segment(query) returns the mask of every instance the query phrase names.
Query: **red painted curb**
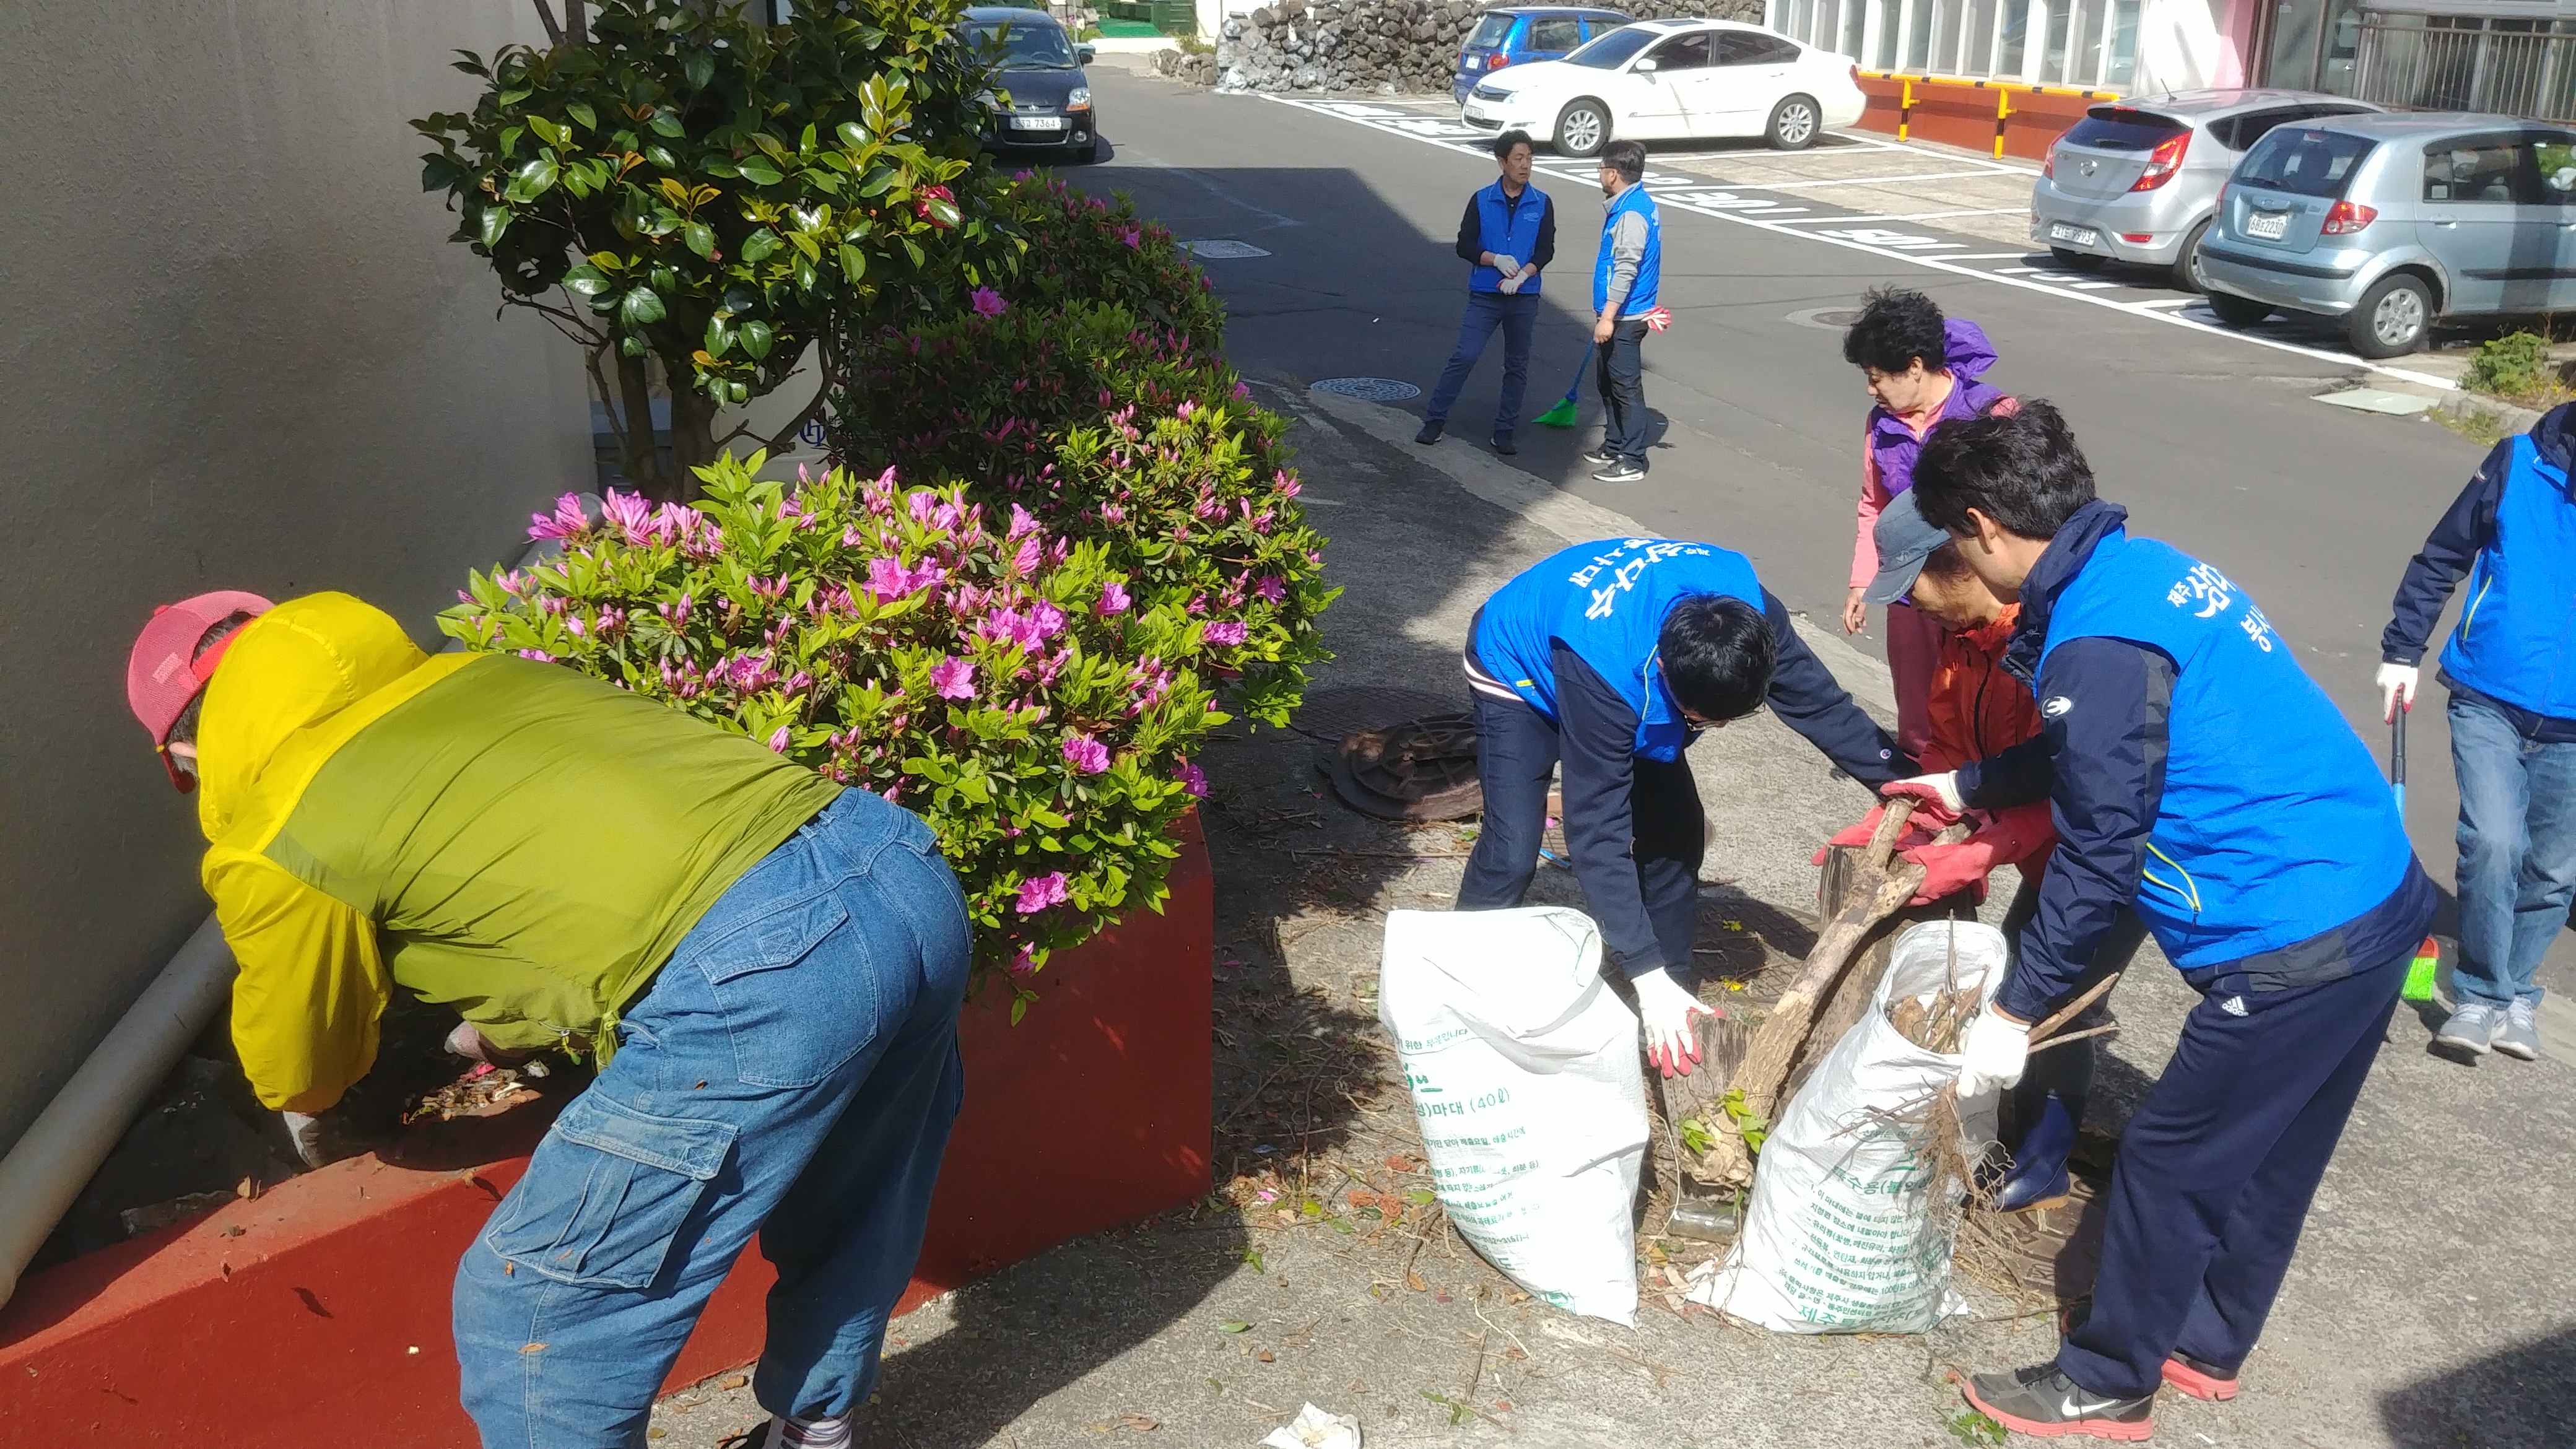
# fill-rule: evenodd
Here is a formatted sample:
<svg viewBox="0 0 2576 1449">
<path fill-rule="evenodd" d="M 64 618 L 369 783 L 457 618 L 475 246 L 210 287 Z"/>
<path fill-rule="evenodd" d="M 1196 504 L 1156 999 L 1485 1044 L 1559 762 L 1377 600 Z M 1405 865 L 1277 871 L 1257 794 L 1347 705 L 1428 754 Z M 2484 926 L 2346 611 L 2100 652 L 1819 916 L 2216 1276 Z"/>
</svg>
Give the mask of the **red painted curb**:
<svg viewBox="0 0 2576 1449">
<path fill-rule="evenodd" d="M 0 1446 L 125 1441 L 249 1449 L 336 1442 L 354 1431 L 385 1449 L 452 1449 L 477 1442 L 457 1403 L 448 1309 L 454 1266 L 500 1197 L 518 1178 L 547 1118 L 541 1110 L 518 1110 L 414 1133 L 398 1166 L 368 1156 L 305 1175 L 252 1200 L 27 1278 L 0 1317 Z M 1183 845 L 1163 914 L 1141 913 L 1082 947 L 1055 955 L 1037 983 L 1043 998 L 1013 1028 L 1008 991 L 987 990 L 960 1020 L 968 1089 L 935 1196 L 929 1234 L 900 1311 L 1066 1240 L 1193 1199 L 1210 1189 L 1213 879 L 1195 816 L 1175 829 Z M 754 1249 L 715 1295 L 669 1382 L 674 1388 L 757 1357 L 770 1267 Z"/>
<path fill-rule="evenodd" d="M 1990 155 L 1997 132 L 1999 98 L 2003 111 L 2004 155 L 2024 159 L 2044 159 L 2050 146 L 2091 107 L 2118 99 L 2107 93 L 2091 96 L 2038 92 L 2021 83 L 1938 80 L 1911 82 L 1911 112 L 1902 115 L 1906 83 L 1864 73 L 1858 81 L 1869 102 L 1858 127 L 1893 136 L 1903 120 L 1910 139 L 1960 146 Z"/>
</svg>

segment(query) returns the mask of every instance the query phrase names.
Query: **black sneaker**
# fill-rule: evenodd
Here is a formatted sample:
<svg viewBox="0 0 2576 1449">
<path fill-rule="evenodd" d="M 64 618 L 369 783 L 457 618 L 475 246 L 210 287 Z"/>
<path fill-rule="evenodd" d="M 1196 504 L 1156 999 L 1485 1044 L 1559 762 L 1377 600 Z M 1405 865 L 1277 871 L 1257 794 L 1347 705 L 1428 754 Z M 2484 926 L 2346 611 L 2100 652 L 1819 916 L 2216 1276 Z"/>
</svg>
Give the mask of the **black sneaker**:
<svg viewBox="0 0 2576 1449">
<path fill-rule="evenodd" d="M 1518 451 L 1516 444 L 1509 434 L 1496 434 L 1491 438 L 1490 445 L 1495 454 L 1506 456 L 1515 456 Z"/>
<path fill-rule="evenodd" d="M 1445 424 L 1442 420 L 1426 420 L 1414 439 L 1417 444 L 1428 445 L 1436 443 L 1442 436 Z"/>
<path fill-rule="evenodd" d="M 2132 1399 L 2117 1399 L 2081 1388 L 2052 1363 L 1999 1372 L 1977 1374 L 1958 1381 L 1967 1404 L 2014 1432 L 2037 1437 L 2088 1437 L 2125 1442 L 2142 1442 L 2151 1438 L 2154 1393 Z"/>
<path fill-rule="evenodd" d="M 1613 484 L 1629 483 L 1643 480 L 1647 475 L 1645 469 L 1620 460 L 1592 475 L 1594 481 Z"/>
<path fill-rule="evenodd" d="M 1591 450 L 1580 455 L 1579 461 L 1597 466 L 1607 466 L 1619 462 L 1619 455 L 1605 446 Z"/>
</svg>

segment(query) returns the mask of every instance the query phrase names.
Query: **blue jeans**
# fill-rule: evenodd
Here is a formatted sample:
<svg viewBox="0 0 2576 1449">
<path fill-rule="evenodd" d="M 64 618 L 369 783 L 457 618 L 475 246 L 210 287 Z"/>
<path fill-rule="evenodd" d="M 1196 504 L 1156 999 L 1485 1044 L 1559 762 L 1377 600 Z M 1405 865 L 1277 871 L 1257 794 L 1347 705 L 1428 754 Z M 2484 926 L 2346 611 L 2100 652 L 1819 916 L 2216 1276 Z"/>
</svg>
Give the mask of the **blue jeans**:
<svg viewBox="0 0 2576 1449">
<path fill-rule="evenodd" d="M 650 1406 L 708 1298 L 756 1232 L 777 1273 L 754 1393 L 768 1411 L 810 1417 L 847 1412 L 873 1391 L 885 1323 L 916 1262 L 940 1160 L 963 1092 L 955 1029 L 971 951 L 963 899 L 927 825 L 866 790 L 849 790 L 736 882 L 689 932 L 620 1025 L 620 1046 L 593 1086 L 565 1108 L 459 1268 L 453 1306 L 464 1403 L 488 1449 L 627 1449 L 644 1444 Z"/>
<path fill-rule="evenodd" d="M 1604 449 L 1629 464 L 1643 469 L 1649 440 L 1649 422 L 1642 385 L 1642 343 L 1649 329 L 1644 319 L 1617 321 L 1610 342 L 1597 344 L 1597 383 L 1605 408 Z"/>
<path fill-rule="evenodd" d="M 2460 960 L 2454 974 L 2456 999 L 2505 1006 L 2517 999 L 2537 1001 L 2543 993 L 2535 983 L 2536 971 L 2558 932 L 2567 925 L 2571 899 L 2576 899 L 2576 743 L 2540 744 L 2520 736 L 2502 712 L 2454 693 L 2449 698 L 2448 715 L 2460 802 L 2456 885 L 2460 914 Z"/>
<path fill-rule="evenodd" d="M 1493 434 L 1506 439 L 1513 435 L 1522 405 L 1540 297 L 1535 293 L 1511 295 L 1471 291 L 1455 349 L 1435 386 L 1424 414 L 1426 422 L 1444 422 L 1496 327 L 1503 331 L 1505 344 L 1503 380 Z"/>
</svg>

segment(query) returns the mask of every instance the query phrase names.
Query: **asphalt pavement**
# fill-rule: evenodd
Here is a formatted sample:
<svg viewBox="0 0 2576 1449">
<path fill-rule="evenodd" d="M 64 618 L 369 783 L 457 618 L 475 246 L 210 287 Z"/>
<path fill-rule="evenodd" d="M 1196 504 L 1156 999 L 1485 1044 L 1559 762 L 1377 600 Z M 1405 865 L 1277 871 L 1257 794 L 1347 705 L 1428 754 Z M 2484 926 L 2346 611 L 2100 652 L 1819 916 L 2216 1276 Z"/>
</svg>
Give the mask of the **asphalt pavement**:
<svg viewBox="0 0 2576 1449">
<path fill-rule="evenodd" d="M 1774 593 L 1821 621 L 1836 618 L 1847 582 L 1866 395 L 1839 351 L 1840 322 L 1870 286 L 1913 286 L 1986 329 L 2001 358 L 1987 380 L 2020 396 L 2051 399 L 2071 419 L 2106 497 L 2130 507 L 2133 527 L 2213 563 L 2244 587 L 2384 762 L 2389 741 L 2372 681 L 2392 593 L 2408 559 L 2478 463 L 2482 450 L 2430 419 L 2379 416 L 2318 404 L 2317 394 L 2388 379 L 2316 329 L 2275 326 L 2254 337 L 2218 328 L 2198 302 L 2133 272 L 2082 276 L 2050 270 L 2045 252 L 1998 245 L 1998 167 L 1980 158 L 1856 133 L 1827 137 L 1794 178 L 1757 142 L 1653 146 L 1648 185 L 1676 196 L 1664 209 L 1662 298 L 1676 325 L 1646 342 L 1647 399 L 1663 426 L 1642 485 L 1600 486 L 1575 456 L 1599 440 L 1599 407 L 1585 374 L 1579 429 L 1518 428 L 1516 468 L 1667 534 L 1710 539 L 1747 552 Z M 1102 73 L 1104 163 L 1074 176 L 1084 187 L 1124 189 L 1184 238 L 1259 250 L 1203 259 L 1230 309 L 1229 351 L 1245 373 L 1289 379 L 1389 378 L 1429 390 L 1455 341 L 1465 281 L 1452 245 L 1465 196 L 1494 177 L 1492 162 L 1436 102 L 1218 94 L 1148 76 Z M 1522 414 L 1536 415 L 1584 368 L 1600 198 L 1588 164 L 1546 156 L 1535 178 L 1559 206 L 1559 237 Z M 2420 856 L 2447 886 L 2456 806 L 2441 699 L 2427 669 L 2428 702 L 2410 716 L 2408 822 Z M 1455 407 L 1442 448 L 1481 447 L 1497 404 L 1498 342 Z M 2562 937 L 2546 971 L 2551 984 L 2576 988 L 2576 939 Z M 2438 385 L 2438 374 L 2399 362 L 2384 367 Z M 1909 194 L 1929 198 L 1893 218 L 1883 208 Z M 1740 204 L 1758 200 L 1797 207 L 1792 217 Z M 1875 615 L 1862 647 L 1883 648 Z M 1858 189 L 1874 210 L 1842 205 Z"/>
</svg>

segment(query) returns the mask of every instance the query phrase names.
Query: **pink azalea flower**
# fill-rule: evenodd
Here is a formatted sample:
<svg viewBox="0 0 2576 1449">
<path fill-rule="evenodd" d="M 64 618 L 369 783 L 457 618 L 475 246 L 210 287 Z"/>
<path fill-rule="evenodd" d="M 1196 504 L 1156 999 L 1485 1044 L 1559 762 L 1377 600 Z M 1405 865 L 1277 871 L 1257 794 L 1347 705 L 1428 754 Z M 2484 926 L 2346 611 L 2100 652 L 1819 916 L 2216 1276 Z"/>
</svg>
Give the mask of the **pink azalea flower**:
<svg viewBox="0 0 2576 1449">
<path fill-rule="evenodd" d="M 791 741 L 791 735 L 789 727 L 782 725 L 772 733 L 767 742 L 768 748 L 777 753 L 785 753 Z"/>
<path fill-rule="evenodd" d="M 1012 977 L 1024 979 L 1035 974 L 1038 969 L 1032 948 L 1024 945 L 1005 966 Z"/>
<path fill-rule="evenodd" d="M 945 699 L 964 700 L 973 698 L 975 692 L 974 665 L 969 661 L 948 657 L 932 668 L 931 680 L 937 694 Z"/>
<path fill-rule="evenodd" d="M 576 535 L 589 524 L 577 494 L 567 493 L 559 496 L 553 515 L 533 514 L 528 534 L 533 539 L 561 539 Z"/>
<path fill-rule="evenodd" d="M 1282 582 L 1277 576 L 1265 576 L 1256 583 L 1254 590 L 1255 595 L 1265 601 L 1276 604 L 1284 600 L 1284 587 Z"/>
<path fill-rule="evenodd" d="M 1204 773 L 1197 767 L 1185 759 L 1177 760 L 1179 771 L 1178 778 L 1189 794 L 1196 798 L 1204 799 L 1208 797 L 1208 785 Z"/>
<path fill-rule="evenodd" d="M 550 653 L 539 649 L 527 648 L 519 651 L 519 656 L 540 662 L 553 662 L 554 658 Z"/>
<path fill-rule="evenodd" d="M 971 295 L 971 306 L 978 315 L 988 318 L 997 316 L 1007 309 L 1007 303 L 999 293 L 988 287 L 977 287 Z"/>
<path fill-rule="evenodd" d="M 1006 535 L 1007 540 L 1017 540 L 1039 528 L 1039 521 L 1023 507 L 1015 502 L 1011 508 L 1010 522 Z"/>
<path fill-rule="evenodd" d="M 1062 631 L 1066 624 L 1067 617 L 1063 610 L 1051 602 L 1040 599 L 1030 610 L 1030 623 L 1036 638 L 1042 641 Z"/>
<path fill-rule="evenodd" d="M 630 544 L 641 544 L 648 538 L 653 520 L 653 506 L 639 494 L 631 491 L 610 489 L 605 495 L 602 514 L 606 522 L 617 529 L 624 541 Z"/>
<path fill-rule="evenodd" d="M 1220 620 L 1206 624 L 1204 637 L 1209 644 L 1224 646 L 1242 645 L 1248 637 L 1248 627 L 1244 622 L 1235 620 Z"/>
<path fill-rule="evenodd" d="M 1017 912 L 1024 915 L 1032 915 L 1068 900 L 1067 877 L 1061 872 L 1054 872 L 1044 876 L 1027 879 L 1021 883 L 1016 904 Z"/>
<path fill-rule="evenodd" d="M 1068 734 L 1062 745 L 1062 755 L 1081 774 L 1097 774 L 1106 770 L 1110 763 L 1110 754 L 1106 747 L 1094 738 L 1080 733 Z"/>
<path fill-rule="evenodd" d="M 1104 616 L 1121 614 L 1130 607 L 1131 599 L 1122 583 L 1112 580 L 1104 586 L 1097 611 Z"/>
</svg>

